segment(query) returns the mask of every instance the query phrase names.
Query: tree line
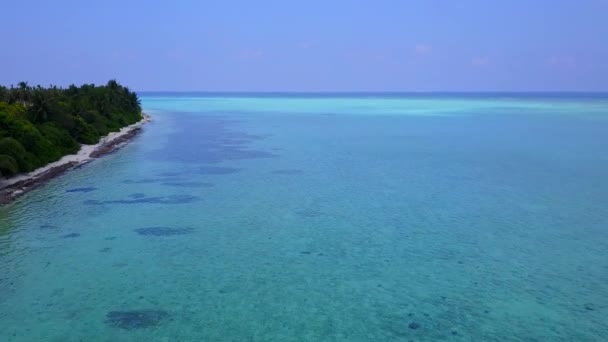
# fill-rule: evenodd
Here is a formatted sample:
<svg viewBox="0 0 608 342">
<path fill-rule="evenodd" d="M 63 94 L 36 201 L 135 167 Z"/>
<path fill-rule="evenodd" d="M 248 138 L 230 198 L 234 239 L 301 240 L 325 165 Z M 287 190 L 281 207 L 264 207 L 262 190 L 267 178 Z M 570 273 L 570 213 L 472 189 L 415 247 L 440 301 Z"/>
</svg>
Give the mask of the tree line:
<svg viewBox="0 0 608 342">
<path fill-rule="evenodd" d="M 59 159 L 64 155 L 76 153 L 80 148 L 80 144 L 96 144 L 100 137 L 141 120 L 141 103 L 136 93 L 131 91 L 114 80 L 110 80 L 106 85 L 85 84 L 79 87 L 74 85 L 64 88 L 53 86 L 46 88 L 40 86 L 32 87 L 25 82 L 20 82 L 17 87 L 12 86 L 8 87 L 0 86 L 0 177 L 10 177 L 19 173 L 28 172 Z"/>
</svg>

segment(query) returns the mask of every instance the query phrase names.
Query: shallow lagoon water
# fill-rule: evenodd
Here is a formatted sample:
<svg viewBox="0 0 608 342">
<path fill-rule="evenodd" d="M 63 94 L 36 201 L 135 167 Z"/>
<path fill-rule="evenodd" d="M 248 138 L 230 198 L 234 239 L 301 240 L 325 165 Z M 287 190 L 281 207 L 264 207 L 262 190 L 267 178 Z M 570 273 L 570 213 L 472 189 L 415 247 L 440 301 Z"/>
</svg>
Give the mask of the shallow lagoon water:
<svg viewBox="0 0 608 342">
<path fill-rule="evenodd" d="M 608 98 L 601 96 L 417 96 L 302 97 L 298 96 L 226 96 L 160 94 L 143 96 L 144 107 L 155 119 L 136 140 L 120 151 L 70 173 L 0 209 L 0 341 L 581 341 L 603 341 L 608 334 L 608 133 Z"/>
</svg>

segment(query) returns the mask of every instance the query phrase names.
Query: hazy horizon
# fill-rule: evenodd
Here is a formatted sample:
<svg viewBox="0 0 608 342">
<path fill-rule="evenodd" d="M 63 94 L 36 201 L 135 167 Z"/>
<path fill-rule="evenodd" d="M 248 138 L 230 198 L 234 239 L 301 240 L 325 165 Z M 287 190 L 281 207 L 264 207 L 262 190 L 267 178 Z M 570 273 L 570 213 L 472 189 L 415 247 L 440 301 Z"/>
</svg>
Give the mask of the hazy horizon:
<svg viewBox="0 0 608 342">
<path fill-rule="evenodd" d="M 14 84 L 25 79 L 30 85 L 101 83 L 113 78 L 137 91 L 300 92 L 572 92 L 608 92 L 608 43 L 608 24 L 604 17 L 608 10 L 608 0 L 565 1 L 530 1 L 490 2 L 471 0 L 452 2 L 430 1 L 337 1 L 328 3 L 317 0 L 297 4 L 268 1 L 252 3 L 244 1 L 226 2 L 184 0 L 174 2 L 110 0 L 102 3 L 83 3 L 67 0 L 49 2 L 9 2 L 4 7 L 6 13 L 15 13 L 0 23 L 6 46 L 0 54 L 0 84 Z M 27 15 L 27 26 L 23 22 L 23 14 Z"/>
<path fill-rule="evenodd" d="M 370 91 L 361 90 L 357 91 L 342 90 L 304 91 L 274 90 L 261 91 L 249 90 L 238 91 L 222 90 L 135 90 L 136 92 L 144 94 L 167 93 L 171 93 L 178 94 L 182 93 L 205 94 L 296 94 L 329 94 L 346 94 L 360 95 L 371 94 L 418 95 L 430 95 L 453 94 L 457 95 L 478 94 L 569 94 L 608 95 L 608 90 L 587 91 L 581 90 L 561 90 L 557 91 L 535 90 L 515 90 L 511 91 L 489 90 L 484 90 L 478 91 L 474 90 L 462 91 L 439 90 L 435 91 L 408 91 L 392 90 L 384 91 L 380 90 Z"/>
</svg>

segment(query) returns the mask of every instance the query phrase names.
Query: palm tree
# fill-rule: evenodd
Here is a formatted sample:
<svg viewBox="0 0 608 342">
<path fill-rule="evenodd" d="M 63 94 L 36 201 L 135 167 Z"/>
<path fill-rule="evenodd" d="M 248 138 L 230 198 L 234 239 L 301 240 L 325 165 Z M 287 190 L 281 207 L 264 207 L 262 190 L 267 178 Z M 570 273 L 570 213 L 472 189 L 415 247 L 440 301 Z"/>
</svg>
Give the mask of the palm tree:
<svg viewBox="0 0 608 342">
<path fill-rule="evenodd" d="M 33 116 L 33 122 L 43 122 L 48 120 L 49 115 L 51 112 L 51 103 L 47 97 L 45 92 L 41 89 L 38 89 L 33 96 L 33 101 L 31 109 Z"/>
<path fill-rule="evenodd" d="M 115 91 L 119 89 L 120 87 L 120 86 L 117 81 L 113 79 L 113 80 L 108 81 L 107 86 L 110 90 Z"/>
<path fill-rule="evenodd" d="M 7 102 L 8 102 L 9 96 L 9 91 L 6 87 L 2 86 L 0 86 L 0 101 Z"/>
<path fill-rule="evenodd" d="M 30 102 L 31 98 L 30 90 L 31 90 L 27 82 L 18 82 L 19 90 L 19 97 L 24 106 L 28 102 Z"/>
</svg>

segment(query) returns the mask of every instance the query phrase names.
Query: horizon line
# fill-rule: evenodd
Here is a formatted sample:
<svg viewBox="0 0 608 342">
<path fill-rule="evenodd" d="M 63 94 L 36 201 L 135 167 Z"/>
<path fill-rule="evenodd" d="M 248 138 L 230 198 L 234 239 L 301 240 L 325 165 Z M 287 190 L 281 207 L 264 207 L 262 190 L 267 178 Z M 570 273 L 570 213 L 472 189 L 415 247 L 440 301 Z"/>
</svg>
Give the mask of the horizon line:
<svg viewBox="0 0 608 342">
<path fill-rule="evenodd" d="M 227 91 L 219 90 L 134 90 L 138 93 L 194 93 L 217 94 L 304 94 L 391 94 L 477 94 L 597 94 L 608 95 L 608 90 L 521 90 L 510 90 L 504 91 L 494 90 L 476 91 L 472 90 L 462 91 L 380 91 L 346 91 L 342 90 L 338 91 L 257 91 L 249 90 L 237 91 L 231 90 Z"/>
</svg>

